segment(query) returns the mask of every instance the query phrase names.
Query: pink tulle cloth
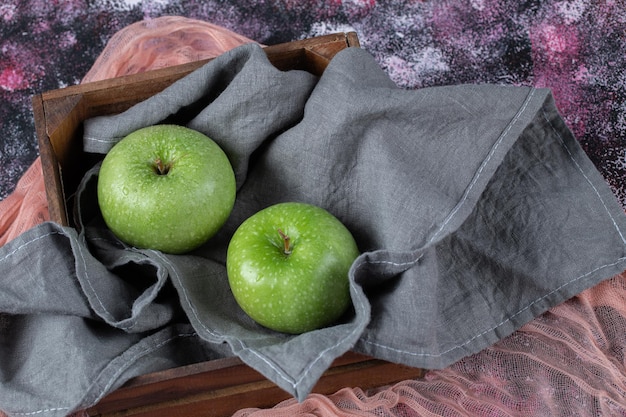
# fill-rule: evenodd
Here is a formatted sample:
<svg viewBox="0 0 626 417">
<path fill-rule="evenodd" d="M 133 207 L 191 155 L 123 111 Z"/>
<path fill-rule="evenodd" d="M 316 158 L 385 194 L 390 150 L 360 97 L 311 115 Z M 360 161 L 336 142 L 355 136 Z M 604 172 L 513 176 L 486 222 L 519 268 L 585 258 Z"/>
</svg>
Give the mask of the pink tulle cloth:
<svg viewBox="0 0 626 417">
<path fill-rule="evenodd" d="M 237 417 L 356 416 L 380 417 L 435 416 L 626 416 L 626 273 L 622 273 L 551 309 L 501 341 L 442 370 L 429 371 L 423 379 L 403 381 L 395 385 L 365 392 L 357 387 L 347 387 L 331 395 L 311 394 L 302 404 L 292 399 L 268 409 L 244 409 L 235 413 Z M 82 82 L 94 81 L 212 57 L 251 40 L 210 23 L 181 17 L 165 17 L 135 23 L 114 35 Z M 48 219 L 47 208 L 40 163 L 38 159 L 22 178 L 14 193 L 0 203 L 0 246 L 30 227 Z"/>
</svg>

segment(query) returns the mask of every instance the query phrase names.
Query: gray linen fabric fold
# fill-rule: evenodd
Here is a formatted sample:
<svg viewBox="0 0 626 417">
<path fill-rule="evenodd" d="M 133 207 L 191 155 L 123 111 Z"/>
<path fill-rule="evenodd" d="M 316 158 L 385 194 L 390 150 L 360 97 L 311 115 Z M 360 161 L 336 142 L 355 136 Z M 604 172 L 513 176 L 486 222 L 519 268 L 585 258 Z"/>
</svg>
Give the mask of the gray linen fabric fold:
<svg viewBox="0 0 626 417">
<path fill-rule="evenodd" d="M 244 45 L 214 60 L 157 95 L 118 115 L 90 119 L 85 124 L 85 150 L 104 153 L 131 130 L 158 123 L 180 123 L 204 132 L 224 148 L 235 169 L 238 187 L 234 211 L 218 235 L 191 254 L 174 256 L 125 246 L 103 225 L 94 196 L 98 165 L 86 175 L 77 196 L 78 231 L 46 222 L 0 249 L 0 312 L 5 313 L 6 326 L 0 334 L 0 405 L 11 415 L 38 414 L 58 416 L 92 404 L 134 375 L 224 355 L 236 355 L 301 401 L 333 360 L 350 349 L 411 366 L 440 369 L 497 341 L 556 304 L 626 269 L 626 217 L 610 190 L 561 119 L 549 90 L 495 85 L 459 85 L 407 91 L 397 88 L 364 49 L 349 48 L 336 55 L 320 79 L 301 71 L 276 71 L 258 45 Z M 296 336 L 277 333 L 258 326 L 239 309 L 229 289 L 224 264 L 227 244 L 237 226 L 256 211 L 281 201 L 303 201 L 327 208 L 352 231 L 362 252 L 350 270 L 352 309 L 337 325 Z"/>
</svg>

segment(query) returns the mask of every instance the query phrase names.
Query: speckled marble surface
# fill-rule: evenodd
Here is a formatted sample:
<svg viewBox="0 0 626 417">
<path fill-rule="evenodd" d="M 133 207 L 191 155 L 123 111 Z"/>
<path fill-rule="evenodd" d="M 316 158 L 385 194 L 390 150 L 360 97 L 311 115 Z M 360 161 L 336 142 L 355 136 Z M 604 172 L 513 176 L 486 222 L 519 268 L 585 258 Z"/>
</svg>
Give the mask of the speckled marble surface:
<svg viewBox="0 0 626 417">
<path fill-rule="evenodd" d="M 265 0 L 254 2 L 231 0 L 209 0 L 201 2 L 187 0 L 5 0 L 0 5 L 0 187 L 0 199 L 8 195 L 21 175 L 38 155 L 30 97 L 39 92 L 79 83 L 113 33 L 134 21 L 166 15 L 178 15 L 200 19 L 223 26 L 262 43 L 273 44 L 332 32 L 353 30 L 358 33 L 363 48 L 368 49 L 399 86 L 410 89 L 464 83 L 491 83 L 551 87 L 562 115 L 590 157 L 626 207 L 626 30 L 626 3 L 622 0 L 511 1 L 487 0 L 448 1 L 387 0 Z"/>
</svg>

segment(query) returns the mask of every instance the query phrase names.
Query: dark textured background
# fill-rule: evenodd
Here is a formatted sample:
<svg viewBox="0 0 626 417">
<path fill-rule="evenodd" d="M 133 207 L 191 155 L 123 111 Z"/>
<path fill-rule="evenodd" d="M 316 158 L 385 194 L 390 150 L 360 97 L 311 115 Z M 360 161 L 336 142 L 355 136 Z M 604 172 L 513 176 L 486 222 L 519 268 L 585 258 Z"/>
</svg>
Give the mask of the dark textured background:
<svg viewBox="0 0 626 417">
<path fill-rule="evenodd" d="M 262 43 L 273 44 L 332 32 L 356 30 L 363 47 L 370 51 L 399 87 L 411 88 L 466 83 L 490 83 L 552 87 L 561 114 L 626 208 L 626 186 L 623 181 L 626 167 L 626 2 L 622 0 L 517 1 L 483 0 L 452 1 L 384 0 L 264 0 L 253 2 L 237 0 L 209 0 L 200 2 L 185 0 L 3 0 L 0 7 L 0 200 L 8 195 L 21 175 L 38 155 L 30 100 L 33 94 L 78 83 L 114 32 L 133 22 L 165 15 L 178 15 L 200 19 L 221 25 Z"/>
</svg>

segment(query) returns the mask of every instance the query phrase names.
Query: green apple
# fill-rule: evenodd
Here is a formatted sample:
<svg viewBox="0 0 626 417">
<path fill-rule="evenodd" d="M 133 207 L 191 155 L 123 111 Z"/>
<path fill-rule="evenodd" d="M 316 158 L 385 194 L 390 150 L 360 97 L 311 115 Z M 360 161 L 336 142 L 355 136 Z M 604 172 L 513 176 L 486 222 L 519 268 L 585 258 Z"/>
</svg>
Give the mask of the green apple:
<svg viewBox="0 0 626 417">
<path fill-rule="evenodd" d="M 295 202 L 286 202 L 267 207 L 248 218 L 238 227 L 229 244 L 227 252 L 227 273 L 230 286 L 237 303 L 256 322 L 268 328 L 285 333 L 297 334 L 328 326 L 337 320 L 351 304 L 348 274 L 350 267 L 359 254 L 356 242 L 348 229 L 335 217 L 327 211 L 317 206 Z"/>
<path fill-rule="evenodd" d="M 105 156 L 99 172 L 97 188 L 98 201 L 104 221 L 119 239 L 134 247 L 154 249 L 169 253 L 184 253 L 196 248 L 205 242 L 219 230 L 231 213 L 234 204 L 236 191 L 235 178 L 232 167 L 225 153 L 212 139 L 197 131 L 177 125 L 154 125 L 132 132 L 115 145 Z"/>
</svg>

